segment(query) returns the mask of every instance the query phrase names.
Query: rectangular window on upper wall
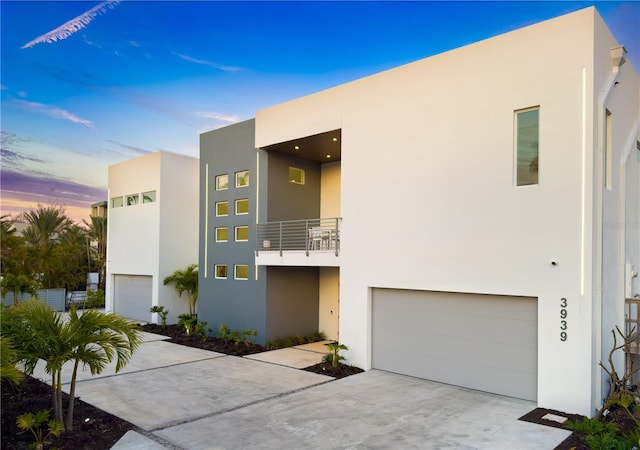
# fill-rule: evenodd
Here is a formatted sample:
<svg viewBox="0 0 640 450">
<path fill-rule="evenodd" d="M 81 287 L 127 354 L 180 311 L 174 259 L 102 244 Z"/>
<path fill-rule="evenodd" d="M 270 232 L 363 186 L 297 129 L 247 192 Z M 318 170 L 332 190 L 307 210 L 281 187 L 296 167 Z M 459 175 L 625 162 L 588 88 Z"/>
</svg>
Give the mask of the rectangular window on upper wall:
<svg viewBox="0 0 640 450">
<path fill-rule="evenodd" d="M 289 182 L 291 183 L 303 185 L 305 184 L 305 170 L 293 167 L 289 167 Z"/>
<path fill-rule="evenodd" d="M 604 144 L 605 148 L 604 155 L 605 186 L 608 190 L 612 190 L 613 167 L 613 144 L 612 115 L 610 111 L 606 109 L 605 129 Z"/>
<path fill-rule="evenodd" d="M 227 200 L 222 202 L 217 202 L 215 203 L 216 211 L 216 216 L 220 217 L 221 216 L 227 216 L 228 214 L 228 204 Z"/>
<path fill-rule="evenodd" d="M 215 269 L 215 278 L 218 279 L 227 279 L 227 265 L 225 264 L 215 264 L 214 271 Z"/>
<path fill-rule="evenodd" d="M 516 186 L 534 185 L 538 185 L 539 175 L 539 107 L 536 107 L 515 111 L 515 139 L 516 173 Z"/>
<path fill-rule="evenodd" d="M 150 191 L 146 192 L 142 193 L 143 204 L 150 203 L 152 203 L 156 201 L 156 191 Z"/>
<path fill-rule="evenodd" d="M 215 177 L 215 182 L 216 190 L 224 190 L 228 189 L 228 183 L 229 179 L 228 174 L 223 174 Z"/>
<path fill-rule="evenodd" d="M 238 226 L 236 227 L 235 228 L 235 240 L 239 242 L 241 242 L 248 241 L 249 237 L 249 227 L 247 226 Z"/>
<path fill-rule="evenodd" d="M 235 173 L 235 184 L 236 188 L 244 187 L 249 186 L 249 171 L 241 171 Z"/>
<path fill-rule="evenodd" d="M 218 227 L 220 228 L 215 228 L 215 238 L 216 242 L 228 242 L 228 228 L 226 227 Z"/>
<path fill-rule="evenodd" d="M 139 194 L 132 194 L 126 196 L 126 205 L 129 206 L 137 205 L 139 202 Z"/>
<path fill-rule="evenodd" d="M 248 214 L 249 212 L 249 200 L 247 199 L 240 199 L 235 201 L 235 214 L 238 215 Z"/>
<path fill-rule="evenodd" d="M 234 265 L 234 275 L 235 279 L 240 280 L 248 280 L 248 265 Z"/>
<path fill-rule="evenodd" d="M 123 205 L 123 197 L 115 197 L 111 199 L 111 207 L 114 208 L 122 207 Z"/>
</svg>

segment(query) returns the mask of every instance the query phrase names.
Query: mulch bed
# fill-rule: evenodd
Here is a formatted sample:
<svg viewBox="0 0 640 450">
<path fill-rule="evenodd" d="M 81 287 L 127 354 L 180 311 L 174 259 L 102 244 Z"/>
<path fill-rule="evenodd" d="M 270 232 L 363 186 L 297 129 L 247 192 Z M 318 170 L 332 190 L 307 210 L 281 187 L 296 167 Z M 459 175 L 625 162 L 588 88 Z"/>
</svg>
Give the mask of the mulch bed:
<svg viewBox="0 0 640 450">
<path fill-rule="evenodd" d="M 139 430 L 136 426 L 89 404 L 76 397 L 74 417 L 73 432 L 64 432 L 60 437 L 47 439 L 46 449 L 73 450 L 108 450 L 129 430 Z M 19 387 L 3 382 L 1 389 L 1 400 L 2 404 L 0 425 L 2 450 L 26 450 L 34 441 L 30 432 L 20 432 L 16 425 L 16 417 L 27 412 L 35 413 L 41 410 L 49 410 L 52 414 L 52 395 L 50 386 L 34 378 L 26 377 Z M 189 336 L 175 325 L 162 326 L 153 324 L 148 324 L 140 327 L 142 331 L 170 336 L 169 342 L 235 356 L 243 356 L 267 351 L 265 347 L 251 343 L 234 343 L 211 337 Z M 303 370 L 339 378 L 363 372 L 360 368 L 342 364 L 336 369 L 326 362 L 303 369 Z M 63 393 L 63 403 L 65 413 L 68 403 L 68 395 Z"/>
<path fill-rule="evenodd" d="M 48 439 L 45 448 L 65 450 L 106 450 L 110 448 L 129 430 L 137 429 L 134 425 L 89 404 L 76 397 L 74 409 L 73 433 L 63 432 L 58 438 L 52 437 Z M 13 386 L 9 383 L 2 383 L 1 392 L 2 409 L 0 422 L 1 432 L 1 448 L 9 450 L 29 449 L 34 440 L 31 432 L 21 432 L 16 425 L 16 418 L 20 415 L 28 412 L 35 413 L 41 410 L 52 410 L 52 394 L 50 386 L 34 378 L 26 377 L 19 386 Z M 65 414 L 68 401 L 68 395 L 63 393 L 63 402 Z"/>
<path fill-rule="evenodd" d="M 569 421 L 578 422 L 582 420 L 584 416 L 576 414 L 568 414 L 557 410 L 541 408 L 537 408 L 519 418 L 520 420 L 567 430 L 572 431 L 566 426 L 566 422 L 563 424 L 542 418 L 547 414 L 553 414 L 559 416 L 566 417 Z M 605 420 L 610 421 L 614 421 L 621 432 L 625 434 L 634 430 L 636 425 L 627 412 L 620 408 L 612 408 L 607 416 Z M 553 450 L 591 450 L 589 446 L 585 444 L 583 439 L 584 433 L 575 431 L 562 442 Z"/>
</svg>

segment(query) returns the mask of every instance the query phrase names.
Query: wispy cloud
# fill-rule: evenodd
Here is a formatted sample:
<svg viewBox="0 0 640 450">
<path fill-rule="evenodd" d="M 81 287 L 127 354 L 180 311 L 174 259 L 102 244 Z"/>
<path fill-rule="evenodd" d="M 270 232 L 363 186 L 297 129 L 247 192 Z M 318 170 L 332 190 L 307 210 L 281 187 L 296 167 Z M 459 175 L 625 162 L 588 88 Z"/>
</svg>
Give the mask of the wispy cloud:
<svg viewBox="0 0 640 450">
<path fill-rule="evenodd" d="M 229 123 L 235 123 L 240 119 L 236 116 L 226 115 L 221 113 L 215 112 L 209 112 L 205 111 L 203 112 L 197 112 L 193 113 L 195 117 L 200 118 L 217 120 Z"/>
<path fill-rule="evenodd" d="M 96 17 L 107 12 L 108 9 L 112 9 L 119 4 L 120 0 L 108 0 L 101 3 L 93 8 L 69 21 L 57 28 L 32 40 L 21 47 L 23 49 L 32 47 L 40 43 L 50 43 L 65 39 L 84 28 Z"/>
<path fill-rule="evenodd" d="M 51 117 L 68 121 L 79 124 L 89 129 L 94 129 L 95 125 L 90 121 L 79 117 L 68 111 L 41 103 L 22 100 L 15 100 L 12 102 L 22 109 L 31 112 L 44 114 Z"/>
<path fill-rule="evenodd" d="M 151 153 L 152 153 L 152 151 L 137 147 L 121 143 L 114 140 L 107 140 L 107 141 L 125 149 L 130 150 L 138 154 L 145 155 Z"/>
<path fill-rule="evenodd" d="M 182 54 L 176 52 L 172 52 L 172 54 L 186 61 L 191 62 L 197 64 L 208 66 L 215 69 L 224 71 L 233 72 L 243 70 L 239 67 L 228 66 L 217 64 L 217 63 L 205 60 L 194 58 L 190 56 Z"/>
<path fill-rule="evenodd" d="M 8 90 L 8 87 L 2 84 L 0 84 L 0 90 Z"/>
</svg>

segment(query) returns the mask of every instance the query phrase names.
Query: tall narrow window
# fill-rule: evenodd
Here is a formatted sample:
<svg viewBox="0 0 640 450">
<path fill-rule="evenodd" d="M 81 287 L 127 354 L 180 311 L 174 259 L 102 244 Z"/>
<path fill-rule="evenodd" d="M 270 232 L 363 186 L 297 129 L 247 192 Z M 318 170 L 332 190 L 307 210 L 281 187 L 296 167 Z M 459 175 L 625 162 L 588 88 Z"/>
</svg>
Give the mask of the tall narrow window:
<svg viewBox="0 0 640 450">
<path fill-rule="evenodd" d="M 238 215 L 248 214 L 249 212 L 249 200 L 247 199 L 240 199 L 235 201 L 235 214 Z"/>
<path fill-rule="evenodd" d="M 305 183 L 305 171 L 302 169 L 297 168 L 293 167 L 289 167 L 289 182 L 291 183 L 304 185 Z"/>
<path fill-rule="evenodd" d="M 236 188 L 244 187 L 249 186 L 249 171 L 241 171 L 235 173 L 235 178 Z"/>
<path fill-rule="evenodd" d="M 216 208 L 216 216 L 227 216 L 228 214 L 228 204 L 227 200 L 222 202 L 216 202 L 215 206 Z"/>
<path fill-rule="evenodd" d="M 612 115 L 610 111 L 606 110 L 605 128 L 604 145 L 604 167 L 605 185 L 606 189 L 610 190 L 612 189 L 613 167 L 613 144 Z"/>
<path fill-rule="evenodd" d="M 228 174 L 223 174 L 215 177 L 216 185 L 215 183 L 216 189 L 217 190 L 224 190 L 228 189 Z"/>
<path fill-rule="evenodd" d="M 247 226 L 238 226 L 236 227 L 235 228 L 235 240 L 239 242 L 241 242 L 248 241 L 249 235 L 249 227 Z"/>
<path fill-rule="evenodd" d="M 248 280 L 248 265 L 234 265 L 234 275 L 235 279 L 240 280 Z"/>
<path fill-rule="evenodd" d="M 226 227 L 220 227 L 215 229 L 215 234 L 216 242 L 227 242 L 228 240 L 228 228 Z"/>
<path fill-rule="evenodd" d="M 521 186 L 538 184 L 539 174 L 539 107 L 522 110 L 515 112 L 515 131 L 516 161 L 516 185 Z"/>
</svg>

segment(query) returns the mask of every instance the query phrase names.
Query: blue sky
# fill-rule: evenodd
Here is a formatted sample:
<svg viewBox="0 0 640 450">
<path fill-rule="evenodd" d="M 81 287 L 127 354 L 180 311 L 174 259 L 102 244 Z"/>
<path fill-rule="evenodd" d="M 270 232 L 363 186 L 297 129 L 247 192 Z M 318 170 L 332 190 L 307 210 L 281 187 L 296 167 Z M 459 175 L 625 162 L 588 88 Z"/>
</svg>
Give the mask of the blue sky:
<svg viewBox="0 0 640 450">
<path fill-rule="evenodd" d="M 107 167 L 160 149 L 198 157 L 199 133 L 253 117 L 256 110 L 595 4 L 619 42 L 625 45 L 636 71 L 640 66 L 640 2 L 483 2 L 477 1 L 455 2 L 315 2 L 123 1 L 101 2 L 67 1 L 0 1 L 0 44 L 1 214 L 15 214 L 40 204 L 58 203 L 76 222 L 88 217 L 90 203 L 106 200 Z M 59 35 L 64 24 L 77 18 L 84 26 Z"/>
</svg>

